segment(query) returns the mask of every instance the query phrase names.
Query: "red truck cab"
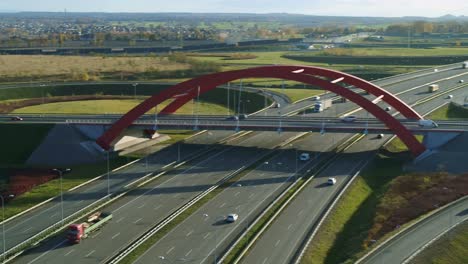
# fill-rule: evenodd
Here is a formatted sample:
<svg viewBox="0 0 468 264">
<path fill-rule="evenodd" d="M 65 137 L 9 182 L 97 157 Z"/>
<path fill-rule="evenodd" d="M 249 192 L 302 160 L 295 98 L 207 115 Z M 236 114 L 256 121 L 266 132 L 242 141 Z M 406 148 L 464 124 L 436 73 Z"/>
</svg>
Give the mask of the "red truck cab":
<svg viewBox="0 0 468 264">
<path fill-rule="evenodd" d="M 73 224 L 68 227 L 67 236 L 68 241 L 71 243 L 79 243 L 84 235 L 85 233 L 84 234 L 85 227 L 83 223 L 79 224 Z"/>
</svg>

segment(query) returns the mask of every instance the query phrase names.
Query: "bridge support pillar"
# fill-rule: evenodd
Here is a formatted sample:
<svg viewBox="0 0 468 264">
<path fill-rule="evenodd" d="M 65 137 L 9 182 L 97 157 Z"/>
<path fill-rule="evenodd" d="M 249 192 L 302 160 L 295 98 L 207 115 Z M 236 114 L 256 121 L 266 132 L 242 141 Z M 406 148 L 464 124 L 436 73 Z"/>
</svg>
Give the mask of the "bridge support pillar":
<svg viewBox="0 0 468 264">
<path fill-rule="evenodd" d="M 457 132 L 449 133 L 429 132 L 427 132 L 424 136 L 423 140 L 423 144 L 425 145 L 428 150 L 433 150 L 438 148 L 444 145 L 461 134 L 462 133 L 455 133 Z"/>
</svg>

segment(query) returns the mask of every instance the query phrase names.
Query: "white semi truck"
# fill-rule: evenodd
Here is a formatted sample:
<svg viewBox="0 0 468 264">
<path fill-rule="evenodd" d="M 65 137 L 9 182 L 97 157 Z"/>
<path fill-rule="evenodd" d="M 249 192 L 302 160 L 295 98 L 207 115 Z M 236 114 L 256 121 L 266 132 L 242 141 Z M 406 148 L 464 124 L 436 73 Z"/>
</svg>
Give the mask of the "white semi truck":
<svg viewBox="0 0 468 264">
<path fill-rule="evenodd" d="M 329 99 L 325 100 L 319 101 L 314 104 L 314 111 L 317 112 L 322 112 L 322 111 L 327 109 L 332 106 L 332 99 Z"/>
</svg>

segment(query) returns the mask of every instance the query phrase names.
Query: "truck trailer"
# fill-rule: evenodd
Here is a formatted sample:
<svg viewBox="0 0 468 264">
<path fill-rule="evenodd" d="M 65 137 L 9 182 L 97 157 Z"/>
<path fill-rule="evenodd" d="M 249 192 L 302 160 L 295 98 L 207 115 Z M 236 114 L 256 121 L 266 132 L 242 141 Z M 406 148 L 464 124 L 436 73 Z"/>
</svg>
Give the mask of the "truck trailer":
<svg viewBox="0 0 468 264">
<path fill-rule="evenodd" d="M 462 63 L 462 68 L 464 69 L 468 69 L 468 61 Z"/>
<path fill-rule="evenodd" d="M 325 100 L 319 101 L 314 104 L 314 111 L 317 112 L 322 112 L 322 111 L 327 109 L 332 106 L 333 101 L 331 100 L 333 99 L 329 99 Z"/>
<path fill-rule="evenodd" d="M 69 242 L 73 244 L 80 243 L 82 239 L 86 238 L 91 232 L 99 228 L 105 223 L 112 219 L 112 214 L 108 213 L 96 212 L 89 216 L 85 222 L 80 223 L 76 224 L 72 224 L 68 227 L 66 236 Z"/>
<path fill-rule="evenodd" d="M 435 92 L 439 90 L 439 85 L 437 84 L 431 84 L 433 85 L 429 85 L 428 88 L 428 92 L 431 93 Z"/>
</svg>

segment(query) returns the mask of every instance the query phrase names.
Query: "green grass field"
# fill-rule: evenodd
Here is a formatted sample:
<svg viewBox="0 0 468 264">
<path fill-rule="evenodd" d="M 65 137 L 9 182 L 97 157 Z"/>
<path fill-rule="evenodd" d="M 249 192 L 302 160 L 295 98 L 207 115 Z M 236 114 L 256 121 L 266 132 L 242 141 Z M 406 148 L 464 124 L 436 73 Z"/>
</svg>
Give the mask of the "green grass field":
<svg viewBox="0 0 468 264">
<path fill-rule="evenodd" d="M 324 93 L 324 91 L 323 90 L 311 89 L 296 89 L 290 88 L 286 89 L 276 88 L 267 88 L 267 90 L 270 90 L 275 92 L 282 93 L 289 97 L 291 100 L 293 102 L 306 98 L 310 97 Z"/>
<path fill-rule="evenodd" d="M 5 206 L 5 219 L 10 217 L 50 198 L 60 194 L 60 184 L 59 179 L 56 179 L 35 187 L 31 190 L 15 198 Z M 72 172 L 64 175 L 62 183 L 64 191 L 76 186 L 106 172 L 107 170 L 107 162 L 100 162 L 100 163 L 84 165 L 71 166 Z M 122 157 L 117 157 L 110 160 L 110 168 L 112 169 L 123 165 L 128 162 L 134 160 L 134 158 Z"/>
<path fill-rule="evenodd" d="M 363 243 L 366 239 L 375 217 L 377 211 L 377 207 L 387 190 L 391 181 L 397 177 L 403 174 L 402 166 L 406 160 L 399 158 L 393 158 L 382 155 L 378 155 L 376 158 L 355 180 L 339 201 L 318 232 L 310 247 L 308 248 L 306 256 L 301 263 L 324 263 L 328 264 L 341 263 L 352 263 L 356 260 L 356 256 L 366 249 Z M 441 108 L 430 115 L 431 119 L 440 119 L 436 117 L 444 117 L 457 118 L 466 117 L 461 109 L 448 105 Z M 399 139 L 394 139 L 390 146 L 398 151 L 408 150 Z M 453 247 L 454 254 L 466 255 L 466 250 Z M 435 263 L 452 263 L 449 261 L 443 262 L 432 262 Z M 420 135 L 417 139 L 421 140 Z"/>
<path fill-rule="evenodd" d="M 78 101 L 54 103 L 33 106 L 16 109 L 13 113 L 23 114 L 32 113 L 53 113 L 76 114 L 95 114 L 118 113 L 125 113 L 127 112 L 143 101 L 141 100 L 89 100 L 87 101 Z M 225 113 L 227 112 L 227 108 L 216 104 L 201 102 L 198 109 L 198 114 L 214 114 Z M 179 114 L 191 114 L 193 110 L 193 104 L 188 103 L 176 112 Z M 158 106 L 158 110 L 162 110 L 169 102 L 165 102 Z"/>
</svg>

